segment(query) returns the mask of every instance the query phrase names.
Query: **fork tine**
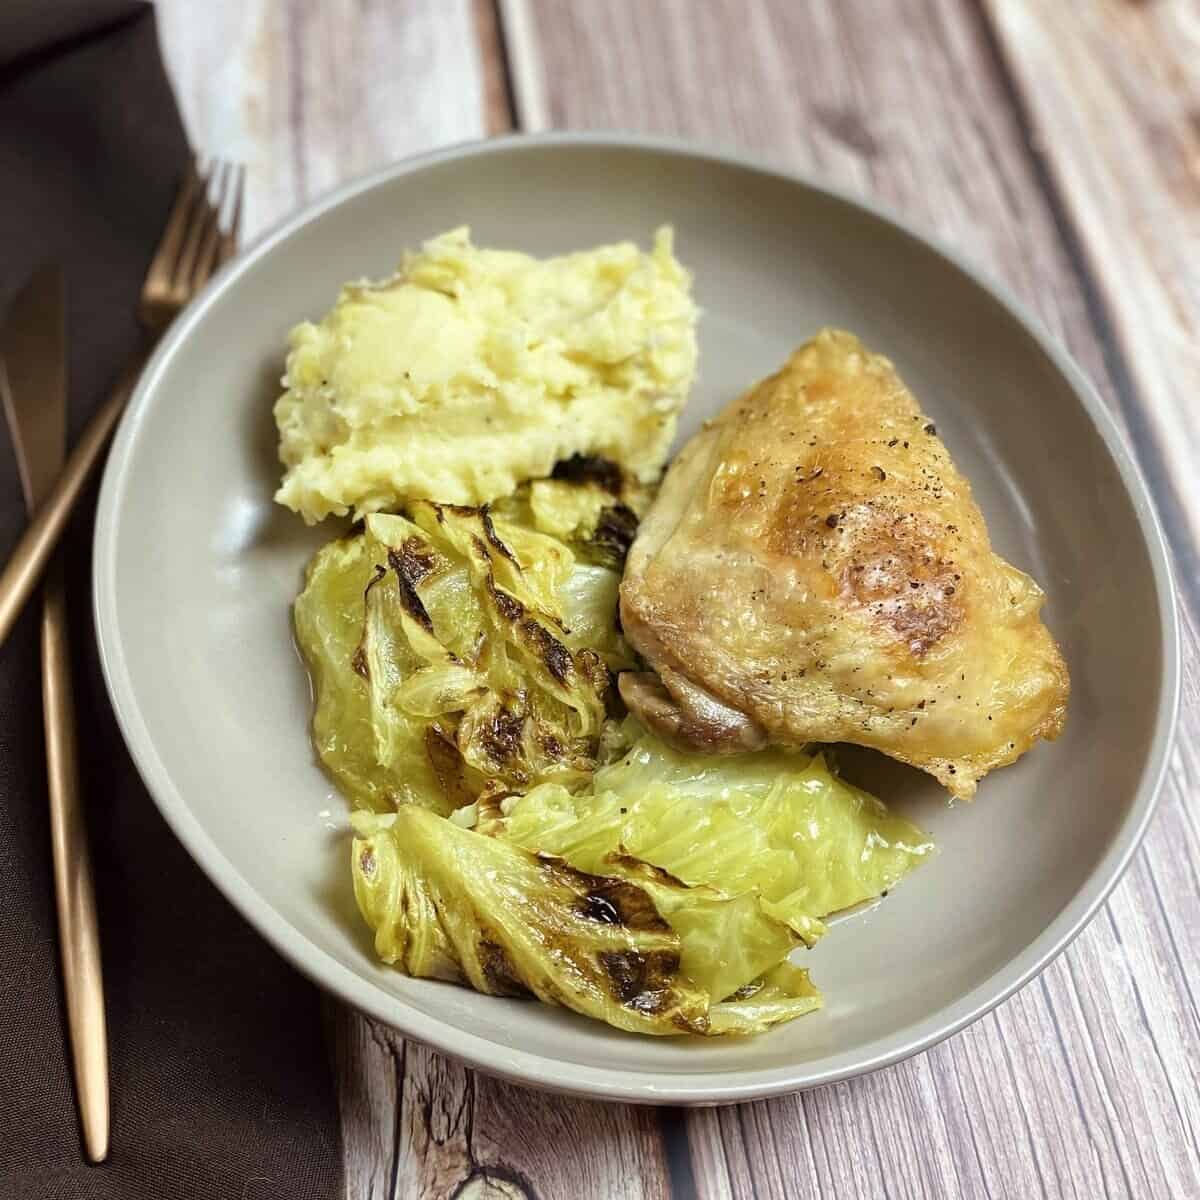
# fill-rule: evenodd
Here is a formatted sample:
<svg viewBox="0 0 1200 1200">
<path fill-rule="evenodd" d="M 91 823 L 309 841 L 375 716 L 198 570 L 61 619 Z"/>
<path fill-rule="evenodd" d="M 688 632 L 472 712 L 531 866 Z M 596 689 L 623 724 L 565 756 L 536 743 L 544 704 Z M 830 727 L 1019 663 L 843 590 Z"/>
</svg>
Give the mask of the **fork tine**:
<svg viewBox="0 0 1200 1200">
<path fill-rule="evenodd" d="M 205 222 L 202 241 L 196 255 L 188 285 L 189 294 L 194 294 L 208 279 L 219 264 L 218 253 L 221 241 L 220 217 L 226 208 L 231 187 L 230 180 L 235 171 L 234 165 L 224 160 L 215 160 L 211 169 L 209 178 L 216 181 L 215 198 L 210 197 L 209 204 L 211 219 Z"/>
<path fill-rule="evenodd" d="M 190 165 L 170 213 L 167 224 L 143 283 L 140 308 L 142 323 L 153 332 L 163 331 L 216 270 L 235 253 L 243 200 L 245 175 L 242 165 L 210 158 L 204 170 L 195 159 Z M 231 209 L 228 227 L 222 228 L 221 214 Z"/>
<path fill-rule="evenodd" d="M 172 275 L 170 294 L 171 302 L 181 307 L 191 298 L 194 273 L 198 256 L 208 228 L 217 223 L 218 215 L 210 199 L 210 190 L 217 168 L 214 164 L 209 167 L 208 173 L 200 177 L 198 201 L 192 209 L 181 252 Z"/>
<path fill-rule="evenodd" d="M 195 161 L 191 160 L 173 205 L 167 224 L 161 237 L 147 273 L 147 280 L 153 279 L 164 285 L 169 282 L 189 221 L 191 211 L 200 188 L 200 180 Z"/>
<path fill-rule="evenodd" d="M 227 228 L 221 235 L 218 253 L 218 261 L 223 264 L 233 257 L 237 250 L 240 234 L 245 184 L 245 168 L 243 164 L 231 164 L 234 177 L 233 188 L 233 205 Z"/>
</svg>

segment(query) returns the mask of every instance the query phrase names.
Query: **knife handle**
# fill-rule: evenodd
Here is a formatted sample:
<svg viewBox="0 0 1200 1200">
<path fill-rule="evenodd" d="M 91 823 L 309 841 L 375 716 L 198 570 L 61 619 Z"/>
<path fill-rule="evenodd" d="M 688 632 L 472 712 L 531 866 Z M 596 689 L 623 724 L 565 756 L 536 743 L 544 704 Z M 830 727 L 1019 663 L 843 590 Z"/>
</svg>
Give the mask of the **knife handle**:
<svg viewBox="0 0 1200 1200">
<path fill-rule="evenodd" d="M 111 396 L 93 416 L 67 459 L 63 470 L 26 529 L 0 576 L 0 646 L 4 641 L 38 583 L 85 485 L 135 385 L 147 355 L 139 354 L 121 379 Z"/>
<path fill-rule="evenodd" d="M 90 1161 L 99 1162 L 107 1157 L 109 1142 L 109 1094 L 106 1024 L 96 908 L 91 860 L 79 784 L 75 734 L 75 717 L 66 622 L 66 600 L 62 559 L 54 559 L 47 574 L 42 625 L 43 702 L 52 849 L 60 951 L 69 1036 L 84 1145 Z"/>
</svg>

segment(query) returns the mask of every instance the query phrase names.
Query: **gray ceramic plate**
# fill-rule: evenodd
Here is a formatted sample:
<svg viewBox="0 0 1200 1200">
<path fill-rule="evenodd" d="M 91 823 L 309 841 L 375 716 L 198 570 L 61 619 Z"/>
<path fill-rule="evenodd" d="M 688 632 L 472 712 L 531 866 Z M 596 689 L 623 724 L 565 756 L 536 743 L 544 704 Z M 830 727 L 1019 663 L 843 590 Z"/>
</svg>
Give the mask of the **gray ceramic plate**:
<svg viewBox="0 0 1200 1200">
<path fill-rule="evenodd" d="M 844 1078 L 899 1060 L 964 1027 L 1032 977 L 1080 930 L 1120 875 L 1147 824 L 1166 761 L 1179 684 L 1176 618 L 1164 546 L 1143 484 L 1111 420 L 1078 370 L 1017 305 L 956 258 L 897 222 L 812 182 L 734 157 L 633 138 L 560 136 L 498 140 L 415 159 L 341 189 L 270 233 L 221 274 L 174 326 L 144 375 L 108 462 L 97 524 L 95 588 L 99 637 L 111 695 L 134 758 L 164 815 L 205 871 L 273 945 L 328 990 L 380 1020 L 492 1073 L 565 1091 L 644 1102 L 712 1102 L 750 1099 Z M 973 484 L 999 552 L 1039 578 L 1049 595 L 1045 618 L 1063 645 L 1074 680 L 1067 734 L 984 782 L 975 803 L 951 810 L 930 780 L 859 753 L 848 767 L 936 834 L 943 852 L 872 911 L 845 918 L 809 957 L 826 1009 L 753 1041 L 636 1038 L 547 1007 L 405 978 L 376 963 L 350 897 L 345 807 L 315 764 L 308 740 L 309 688 L 291 639 L 288 610 L 307 557 L 326 536 L 271 504 L 277 474 L 271 413 L 289 326 L 327 310 L 344 279 L 389 273 L 403 248 L 458 223 L 472 224 L 478 242 L 546 254 L 631 236 L 645 242 L 664 219 L 676 224 L 678 254 L 694 271 L 701 306 L 701 377 L 680 430 L 683 437 L 823 323 L 846 326 L 895 360 Z"/>
</svg>

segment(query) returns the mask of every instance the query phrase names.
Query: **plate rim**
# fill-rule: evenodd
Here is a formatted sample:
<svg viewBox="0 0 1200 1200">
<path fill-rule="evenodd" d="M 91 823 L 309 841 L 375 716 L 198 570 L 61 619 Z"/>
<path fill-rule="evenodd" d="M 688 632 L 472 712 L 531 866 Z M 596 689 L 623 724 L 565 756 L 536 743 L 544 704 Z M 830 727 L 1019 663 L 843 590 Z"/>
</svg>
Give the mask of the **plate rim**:
<svg viewBox="0 0 1200 1200">
<path fill-rule="evenodd" d="M 556 131 L 463 141 L 409 156 L 343 183 L 265 230 L 217 274 L 171 325 L 143 370 L 109 451 L 98 501 L 93 546 L 93 614 L 102 672 L 121 732 L 145 786 L 168 825 L 210 880 L 272 947 L 321 988 L 374 1019 L 475 1068 L 516 1083 L 587 1098 L 642 1104 L 716 1104 L 762 1099 L 850 1079 L 898 1063 L 943 1041 L 985 1015 L 1039 975 L 1087 926 L 1125 872 L 1153 816 L 1169 764 L 1180 705 L 1181 659 L 1178 604 L 1169 549 L 1146 481 L 1116 421 L 1081 368 L 1013 291 L 941 238 L 887 207 L 803 170 L 733 148 L 656 135 L 606 131 Z M 968 993 L 894 1033 L 852 1051 L 827 1056 L 828 1067 L 814 1070 L 802 1064 L 764 1069 L 732 1069 L 683 1074 L 653 1069 L 630 1071 L 584 1065 L 505 1046 L 421 1012 L 353 972 L 285 920 L 225 856 L 190 811 L 156 751 L 144 724 L 119 635 L 116 566 L 119 511 L 136 439 L 159 383 L 176 351 L 214 303 L 255 264 L 300 229 L 357 196 L 446 161 L 557 147 L 650 152 L 751 171 L 821 194 L 880 221 L 927 248 L 983 290 L 1012 317 L 1069 385 L 1117 468 L 1149 556 L 1157 601 L 1163 661 L 1157 713 L 1147 759 L 1128 811 L 1109 848 L 1074 896 L 1036 938 Z"/>
</svg>

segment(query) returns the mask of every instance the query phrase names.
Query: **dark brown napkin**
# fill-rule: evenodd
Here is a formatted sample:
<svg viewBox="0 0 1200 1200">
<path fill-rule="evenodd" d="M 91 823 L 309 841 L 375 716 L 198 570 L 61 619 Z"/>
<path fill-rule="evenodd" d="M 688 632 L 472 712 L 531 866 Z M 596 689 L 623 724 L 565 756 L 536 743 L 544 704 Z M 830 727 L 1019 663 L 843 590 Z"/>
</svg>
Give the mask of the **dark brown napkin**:
<svg viewBox="0 0 1200 1200">
<path fill-rule="evenodd" d="M 204 878 L 158 816 L 125 751 L 103 687 L 91 624 L 90 569 L 94 489 L 66 540 L 82 774 L 95 857 L 110 1040 L 113 1150 L 108 1164 L 91 1168 L 83 1160 L 63 1025 L 52 892 L 41 714 L 36 604 L 30 607 L 0 652 L 0 1197 L 203 1200 L 326 1197 L 341 1195 L 341 1150 L 329 1064 L 321 1032 L 318 994 L 257 936 Z M 104 398 L 139 336 L 134 315 L 141 280 L 165 220 L 189 150 L 161 65 L 151 9 L 128 0 L 4 0 L 0 5 L 0 312 L 39 262 L 57 258 L 67 270 L 71 437 Z M 26 522 L 8 435 L 0 435 L 0 556 L 7 557 Z"/>
</svg>

